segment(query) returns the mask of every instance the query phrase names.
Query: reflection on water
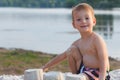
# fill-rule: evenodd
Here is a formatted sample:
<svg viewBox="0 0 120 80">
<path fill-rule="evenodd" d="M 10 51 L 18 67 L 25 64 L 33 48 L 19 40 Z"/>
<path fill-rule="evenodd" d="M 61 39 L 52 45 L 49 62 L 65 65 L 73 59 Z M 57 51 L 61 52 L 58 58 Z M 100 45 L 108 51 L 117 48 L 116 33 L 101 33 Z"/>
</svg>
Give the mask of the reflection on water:
<svg viewBox="0 0 120 80">
<path fill-rule="evenodd" d="M 112 38 L 113 30 L 113 15 L 96 15 L 97 23 L 96 27 L 94 27 L 94 30 L 103 36 L 104 36 L 104 38 L 108 39 Z"/>
<path fill-rule="evenodd" d="M 80 36 L 76 30 L 72 27 L 71 18 L 71 10 L 69 9 L 20 9 L 22 8 L 18 9 L 0 8 L 0 31 L 0 47 L 11 48 L 20 48 L 29 49 L 46 52 L 51 53 L 59 54 L 60 53 L 67 49 L 72 43 L 74 41 L 80 37 Z M 109 55 L 115 57 L 120 57 L 119 50 L 120 45 L 119 40 L 120 42 L 120 26 L 119 28 L 120 22 L 120 15 L 118 15 L 119 11 L 118 10 L 117 15 L 111 14 L 96 14 L 97 22 L 96 28 L 95 26 L 93 30 L 103 36 L 103 37 L 106 41 L 108 47 Z M 106 13 L 103 11 L 102 11 L 102 12 Z"/>
<path fill-rule="evenodd" d="M 120 41 L 119 43 L 120 37 L 120 26 L 119 28 L 120 22 L 120 15 L 109 14 L 105 15 L 107 14 L 103 15 L 96 15 L 97 20 L 97 24 L 95 28 L 94 29 L 95 31 L 104 37 L 107 43 L 109 53 L 111 56 L 120 57 L 120 53 L 119 55 L 120 51 L 119 49 L 120 45 Z"/>
</svg>

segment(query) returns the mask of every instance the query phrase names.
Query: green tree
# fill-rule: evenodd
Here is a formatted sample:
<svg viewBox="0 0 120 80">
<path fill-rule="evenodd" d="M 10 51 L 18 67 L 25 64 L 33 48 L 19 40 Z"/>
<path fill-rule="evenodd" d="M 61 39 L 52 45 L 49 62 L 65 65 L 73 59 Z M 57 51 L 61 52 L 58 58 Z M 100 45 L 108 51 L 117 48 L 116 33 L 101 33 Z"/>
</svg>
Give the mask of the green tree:
<svg viewBox="0 0 120 80">
<path fill-rule="evenodd" d="M 65 5 L 65 7 L 71 8 L 72 7 L 75 5 L 75 0 L 66 0 Z"/>
<path fill-rule="evenodd" d="M 49 0 L 49 4 L 52 6 L 49 7 L 55 7 L 56 0 Z"/>
</svg>

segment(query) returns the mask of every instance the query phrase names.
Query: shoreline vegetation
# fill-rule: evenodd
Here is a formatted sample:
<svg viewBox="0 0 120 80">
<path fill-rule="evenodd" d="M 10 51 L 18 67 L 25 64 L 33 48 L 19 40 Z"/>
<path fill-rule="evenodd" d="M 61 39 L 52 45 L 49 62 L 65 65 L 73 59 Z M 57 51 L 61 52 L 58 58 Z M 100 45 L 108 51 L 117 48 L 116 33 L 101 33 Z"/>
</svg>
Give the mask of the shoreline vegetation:
<svg viewBox="0 0 120 80">
<path fill-rule="evenodd" d="M 19 49 L 16 48 L 12 49 L 0 48 L 0 75 L 6 74 L 10 75 L 8 74 L 16 75 L 20 75 L 24 74 L 24 71 L 28 69 L 34 69 L 42 67 L 43 65 L 56 56 L 58 55 L 47 53 L 41 52 L 29 50 Z M 52 70 L 57 71 L 66 72 L 70 72 L 69 67 L 66 59 L 65 61 L 64 61 L 61 63 L 55 66 L 50 68 L 49 71 L 54 71 Z M 120 69 L 120 60 L 114 59 L 116 58 L 109 57 L 110 63 L 110 70 Z"/>
<path fill-rule="evenodd" d="M 19 7 L 34 8 L 63 8 L 63 7 L 67 8 L 71 8 L 75 5 L 79 3 L 87 3 L 93 6 L 94 8 L 99 9 L 111 9 L 115 7 L 120 7 L 119 2 L 120 4 L 120 1 L 118 0 L 113 0 L 115 1 L 109 0 L 48 0 L 50 1 L 44 0 L 24 0 L 26 1 L 22 0 L 0 0 L 0 7 Z"/>
</svg>

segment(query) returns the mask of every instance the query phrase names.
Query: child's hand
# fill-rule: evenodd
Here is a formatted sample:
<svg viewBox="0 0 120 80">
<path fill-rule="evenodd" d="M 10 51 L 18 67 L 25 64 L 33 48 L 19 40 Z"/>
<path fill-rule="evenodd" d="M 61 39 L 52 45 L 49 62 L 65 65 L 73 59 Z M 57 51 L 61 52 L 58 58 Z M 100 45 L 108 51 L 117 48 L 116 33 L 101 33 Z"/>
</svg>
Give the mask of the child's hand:
<svg viewBox="0 0 120 80">
<path fill-rule="evenodd" d="M 42 71 L 44 72 L 49 71 L 47 70 L 49 69 L 44 67 L 46 66 L 43 66 L 39 68 L 44 70 Z"/>
</svg>

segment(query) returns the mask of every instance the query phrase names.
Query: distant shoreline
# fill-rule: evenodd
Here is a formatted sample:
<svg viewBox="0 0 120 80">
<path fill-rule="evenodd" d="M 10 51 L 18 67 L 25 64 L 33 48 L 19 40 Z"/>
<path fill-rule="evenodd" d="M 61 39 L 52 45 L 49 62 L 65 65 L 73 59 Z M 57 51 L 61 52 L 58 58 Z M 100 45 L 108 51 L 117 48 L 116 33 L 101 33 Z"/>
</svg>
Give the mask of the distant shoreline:
<svg viewBox="0 0 120 80">
<path fill-rule="evenodd" d="M 0 52 L 3 51 L 9 51 L 17 49 L 19 50 L 23 50 L 36 52 L 41 52 L 47 54 L 54 55 L 58 55 L 60 54 L 51 53 L 43 51 L 34 50 L 30 49 L 18 48 L 10 48 L 0 47 Z M 114 57 L 109 55 L 109 57 L 120 61 L 120 56 Z"/>
</svg>

